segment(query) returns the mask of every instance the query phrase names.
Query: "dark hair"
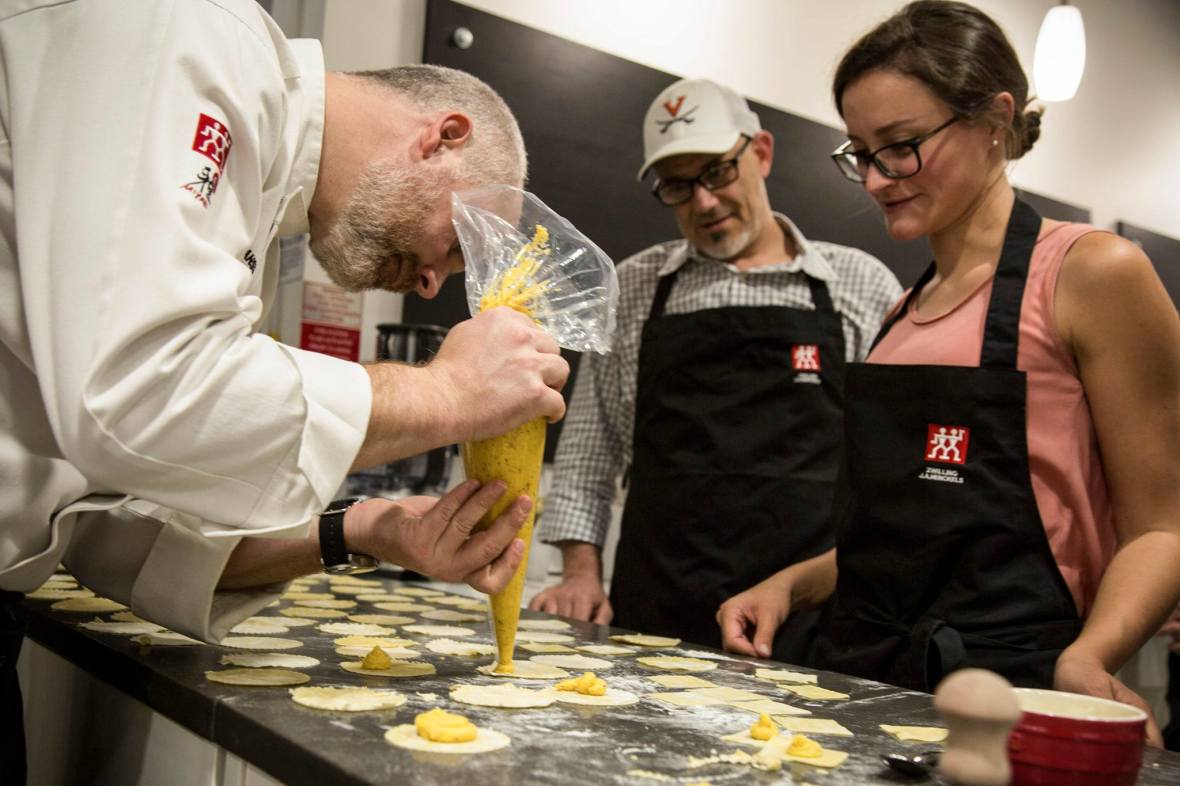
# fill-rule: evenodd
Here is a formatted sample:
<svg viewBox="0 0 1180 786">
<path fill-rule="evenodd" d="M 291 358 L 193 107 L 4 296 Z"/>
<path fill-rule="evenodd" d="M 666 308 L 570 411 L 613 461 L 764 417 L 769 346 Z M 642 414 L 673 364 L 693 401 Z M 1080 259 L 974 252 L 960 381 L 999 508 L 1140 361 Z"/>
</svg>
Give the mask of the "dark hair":
<svg viewBox="0 0 1180 786">
<path fill-rule="evenodd" d="M 1040 135 L 1041 109 L 1028 109 L 1028 80 L 1010 43 L 1001 29 L 989 16 L 968 4 L 949 0 L 918 0 L 910 3 L 859 39 L 841 60 L 834 77 L 833 92 L 837 109 L 843 117 L 842 97 L 851 83 L 872 70 L 891 69 L 921 81 L 958 116 L 970 120 L 983 120 L 1006 127 L 1005 149 L 1008 159 L 1018 159 L 1031 148 Z M 1013 95 L 1016 110 L 1010 124 L 1006 118 L 993 116 L 990 101 L 1002 91 Z"/>
</svg>

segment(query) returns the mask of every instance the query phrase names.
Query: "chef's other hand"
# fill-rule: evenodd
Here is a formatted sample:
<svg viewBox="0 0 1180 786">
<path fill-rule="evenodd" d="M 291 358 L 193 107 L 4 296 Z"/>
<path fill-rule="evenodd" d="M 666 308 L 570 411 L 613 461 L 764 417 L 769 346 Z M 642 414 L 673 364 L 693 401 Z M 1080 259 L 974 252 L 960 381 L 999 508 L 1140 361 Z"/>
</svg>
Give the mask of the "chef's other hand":
<svg viewBox="0 0 1180 786">
<path fill-rule="evenodd" d="M 790 613 L 790 586 L 785 586 L 778 573 L 757 585 L 725 601 L 717 611 L 716 618 L 721 630 L 724 649 L 734 652 L 761 658 L 770 658 L 775 632 Z"/>
<path fill-rule="evenodd" d="M 613 617 L 613 609 L 600 581 L 595 577 L 587 575 L 567 577 L 559 584 L 544 589 L 533 598 L 528 609 L 598 624 L 609 624 Z"/>
<path fill-rule="evenodd" d="M 565 405 L 560 392 L 569 375 L 569 367 L 555 341 L 524 314 L 505 307 L 498 307 L 481 313 L 451 328 L 436 356 L 426 369 L 439 381 L 437 388 L 453 416 L 458 419 L 462 441 L 484 439 L 502 434 L 540 416 L 554 422 L 564 417 Z"/>
<path fill-rule="evenodd" d="M 527 496 L 520 496 L 484 531 L 473 533 L 473 527 L 504 493 L 507 486 L 501 480 L 482 485 L 469 479 L 441 498 L 410 497 L 397 500 L 371 499 L 358 504 L 348 510 L 356 516 L 356 547 L 359 551 L 443 581 L 463 581 L 479 591 L 490 594 L 501 591 L 512 577 L 523 556 L 524 542 L 515 537 L 533 504 Z"/>
<path fill-rule="evenodd" d="M 1146 740 L 1148 744 L 1159 748 L 1163 748 L 1163 739 L 1161 731 L 1149 705 L 1136 693 L 1114 676 L 1108 673 L 1100 659 L 1066 648 L 1056 662 L 1053 689 L 1072 692 L 1118 701 L 1139 708 L 1147 714 Z"/>
</svg>

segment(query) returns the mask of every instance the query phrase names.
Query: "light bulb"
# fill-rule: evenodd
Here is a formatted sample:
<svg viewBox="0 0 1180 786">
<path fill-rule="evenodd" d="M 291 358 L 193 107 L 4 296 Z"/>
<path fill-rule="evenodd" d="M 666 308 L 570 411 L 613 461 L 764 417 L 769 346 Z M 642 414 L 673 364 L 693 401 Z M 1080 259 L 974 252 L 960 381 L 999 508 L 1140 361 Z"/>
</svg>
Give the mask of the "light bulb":
<svg viewBox="0 0 1180 786">
<path fill-rule="evenodd" d="M 1048 11 L 1041 26 L 1036 43 L 1033 68 L 1036 97 L 1044 101 L 1066 101 L 1074 96 L 1082 78 L 1085 62 L 1085 35 L 1082 17 L 1079 9 L 1069 5 L 1058 5 Z"/>
</svg>

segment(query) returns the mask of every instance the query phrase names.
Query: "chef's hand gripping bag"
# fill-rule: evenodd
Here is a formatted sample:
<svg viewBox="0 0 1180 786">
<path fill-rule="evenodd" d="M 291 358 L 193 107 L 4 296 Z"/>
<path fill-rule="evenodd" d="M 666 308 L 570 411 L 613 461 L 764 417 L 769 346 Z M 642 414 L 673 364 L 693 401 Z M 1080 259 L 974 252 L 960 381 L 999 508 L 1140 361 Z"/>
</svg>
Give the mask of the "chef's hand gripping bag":
<svg viewBox="0 0 1180 786">
<path fill-rule="evenodd" d="M 505 305 L 529 316 L 562 347 L 581 352 L 608 352 L 614 329 L 619 287 L 611 259 L 571 224 L 530 193 L 510 186 L 492 186 L 452 195 L 453 220 L 464 255 L 467 301 L 472 314 Z M 485 483 L 497 479 L 507 482 L 507 490 L 476 526 L 476 530 L 486 529 L 522 493 L 536 501 L 542 465 L 547 423 L 540 417 L 498 437 L 463 444 L 462 453 L 467 476 Z M 491 596 L 491 615 L 497 643 L 496 672 L 513 673 L 513 653 L 536 508 L 535 503 L 518 534 L 525 544 L 524 556 L 512 579 L 503 591 Z"/>
</svg>

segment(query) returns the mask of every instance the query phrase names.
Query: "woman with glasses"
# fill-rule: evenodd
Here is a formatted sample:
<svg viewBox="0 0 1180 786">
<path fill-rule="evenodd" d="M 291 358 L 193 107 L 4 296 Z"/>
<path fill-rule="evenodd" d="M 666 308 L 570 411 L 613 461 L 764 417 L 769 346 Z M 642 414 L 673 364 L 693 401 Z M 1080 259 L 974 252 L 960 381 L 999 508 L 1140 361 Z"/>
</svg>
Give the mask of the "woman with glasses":
<svg viewBox="0 0 1180 786">
<path fill-rule="evenodd" d="M 1112 674 L 1159 628 L 1180 595 L 1180 321 L 1149 261 L 1134 244 L 1090 226 L 1042 219 L 1014 195 L 1006 165 L 1027 153 L 1039 136 L 1040 113 L 1029 109 L 1027 80 L 1005 35 L 989 17 L 962 2 L 913 2 L 863 37 L 844 57 L 835 76 L 834 97 L 850 139 L 832 155 L 844 176 L 860 184 L 883 212 L 888 232 L 899 241 L 928 237 L 935 260 L 887 320 L 866 363 L 850 366 L 847 379 L 845 480 L 836 498 L 837 549 L 788 569 L 728 602 L 719 614 L 728 647 L 762 655 L 766 636 L 788 614 L 826 601 L 817 666 L 932 691 L 944 674 L 966 665 L 993 669 L 1017 684 L 1069 690 L 1146 705 Z"/>
</svg>

